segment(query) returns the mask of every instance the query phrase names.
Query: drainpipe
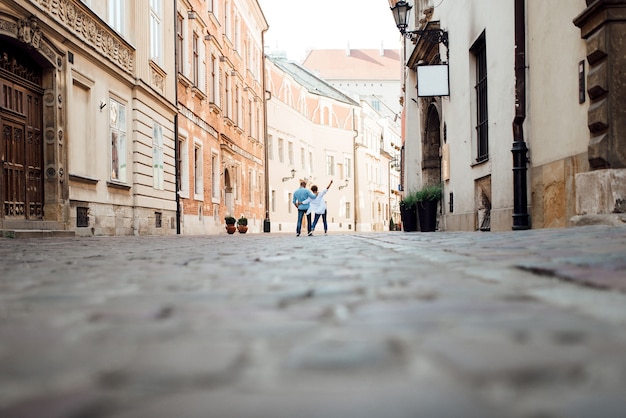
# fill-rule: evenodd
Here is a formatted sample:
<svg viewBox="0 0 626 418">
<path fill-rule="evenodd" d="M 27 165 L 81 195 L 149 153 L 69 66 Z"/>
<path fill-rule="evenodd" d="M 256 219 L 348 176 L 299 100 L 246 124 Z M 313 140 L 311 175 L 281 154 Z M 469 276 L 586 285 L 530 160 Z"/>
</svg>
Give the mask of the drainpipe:
<svg viewBox="0 0 626 418">
<path fill-rule="evenodd" d="M 179 189 L 180 191 L 180 149 L 178 137 L 179 133 L 178 116 L 178 74 L 179 70 L 178 65 L 178 55 L 179 53 L 177 45 L 177 34 L 175 29 L 174 32 L 175 77 L 175 104 L 176 112 L 174 116 L 174 131 L 175 171 L 175 192 L 176 214 L 176 234 L 181 235 L 181 221 L 180 198 Z M 174 14 L 174 20 L 176 23 L 177 11 L 177 0 L 173 0 Z"/>
<path fill-rule="evenodd" d="M 354 136 L 353 134 L 353 169 L 352 171 L 354 179 L 353 184 L 354 214 L 354 232 L 357 232 L 358 216 L 358 207 L 359 203 L 358 199 L 357 166 L 357 161 L 358 149 L 357 138 L 359 134 L 358 128 L 356 124 L 356 116 L 355 109 L 353 106 L 352 112 L 353 116 L 352 120 Z"/>
<path fill-rule="evenodd" d="M 513 185 L 514 189 L 513 230 L 524 230 L 531 229 L 527 207 L 527 177 L 528 149 L 524 140 L 523 125 L 526 115 L 526 65 L 525 61 L 526 47 L 525 18 L 525 0 L 515 0 L 515 114 L 513 125 L 513 145 L 511 151 L 513 155 Z"/>
<path fill-rule="evenodd" d="M 267 142 L 268 140 L 267 130 L 268 126 L 267 117 L 267 104 L 266 79 L 266 65 L 265 44 L 264 42 L 266 30 L 262 30 L 262 37 L 262 79 L 263 101 L 263 119 L 264 153 L 264 166 L 265 188 L 265 208 L 266 212 L 263 227 L 263 232 L 267 233 L 271 232 L 270 209 L 270 200 L 269 167 L 269 159 Z"/>
</svg>

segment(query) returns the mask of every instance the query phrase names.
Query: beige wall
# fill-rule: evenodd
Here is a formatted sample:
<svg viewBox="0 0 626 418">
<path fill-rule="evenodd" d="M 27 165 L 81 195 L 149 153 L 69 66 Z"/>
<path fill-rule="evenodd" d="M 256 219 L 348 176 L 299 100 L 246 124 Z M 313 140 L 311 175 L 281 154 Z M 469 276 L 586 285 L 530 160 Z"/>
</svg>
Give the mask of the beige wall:
<svg viewBox="0 0 626 418">
<path fill-rule="evenodd" d="M 326 163 L 326 155 L 332 155 L 335 159 L 335 171 L 346 156 L 354 163 L 353 146 L 352 114 L 353 106 L 324 96 L 310 93 L 294 79 L 267 59 L 267 87 L 271 94 L 271 99 L 267 102 L 268 134 L 272 152 L 269 161 L 269 176 L 271 233 L 296 233 L 297 212 L 290 199 L 294 192 L 299 186 L 299 179 L 308 179 L 308 187 L 314 184 L 323 190 L 333 178 L 334 183 L 327 195 L 329 231 L 345 231 L 354 230 L 354 178 L 350 179 L 348 187 L 339 190 L 340 183 L 337 171 L 334 176 L 327 174 Z M 280 139 L 282 138 L 284 158 L 281 164 L 278 154 Z M 322 124 L 324 109 L 328 110 L 330 124 Z M 289 143 L 293 144 L 293 164 L 288 160 Z M 305 161 L 302 163 L 301 152 L 302 147 L 305 151 Z M 302 101 L 306 102 L 306 108 L 298 106 Z M 290 178 L 292 169 L 296 170 L 294 178 Z M 322 231 L 320 223 L 315 231 Z"/>
<path fill-rule="evenodd" d="M 530 173 L 532 220 L 533 228 L 566 227 L 570 218 L 575 215 L 575 193 L 574 180 L 576 173 L 588 171 L 587 150 L 589 135 L 587 124 L 588 97 L 581 105 L 578 94 L 578 65 L 583 60 L 587 74 L 586 47 L 579 30 L 571 21 L 586 8 L 585 0 L 557 0 L 546 2 L 527 1 L 528 23 L 528 94 L 529 102 L 527 126 L 527 139 L 530 152 Z"/>
<path fill-rule="evenodd" d="M 175 216 L 174 191 L 173 137 L 175 80 L 173 62 L 165 59 L 157 65 L 149 60 L 149 31 L 138 31 L 133 39 L 124 36 L 132 31 L 115 31 L 81 1 L 73 0 L 62 3 L 37 0 L 29 2 L 5 1 L 0 7 L 4 19 L 15 21 L 33 18 L 38 21 L 37 27 L 40 43 L 23 48 L 38 62 L 51 61 L 44 69 L 44 86 L 48 98 L 44 100 L 43 113 L 46 143 L 44 158 L 48 177 L 44 183 L 45 204 L 44 220 L 55 221 L 64 229 L 74 230 L 78 235 L 172 234 L 171 221 Z M 111 175 L 111 140 L 109 128 L 111 97 L 126 105 L 126 120 L 123 125 L 126 131 L 126 180 L 115 180 Z M 158 122 L 163 128 L 164 185 L 162 190 L 153 186 L 153 122 Z M 149 20 L 148 0 L 140 0 L 125 4 L 126 28 L 146 27 Z M 164 51 L 173 51 L 172 8 L 164 8 L 161 18 L 163 23 L 162 39 Z M 78 207 L 88 208 L 89 222 L 88 227 L 77 227 L 76 220 Z M 32 42 L 9 30 L 0 36 L 14 38 L 19 42 Z M 162 216 L 162 227 L 156 225 L 156 213 Z M 92 29 L 84 32 L 82 24 Z"/>
<path fill-rule="evenodd" d="M 474 230 L 479 226 L 480 191 L 486 187 L 490 190 L 491 206 L 491 230 L 510 230 L 512 226 L 513 192 L 512 157 L 512 123 L 515 112 L 514 35 L 514 3 L 495 0 L 486 0 L 481 2 L 465 2 L 462 7 L 446 2 L 435 9 L 431 20 L 441 22 L 441 27 L 447 30 L 450 38 L 450 96 L 442 100 L 441 119 L 446 126 L 449 155 L 450 179 L 445 181 L 443 226 L 449 230 Z M 582 104 L 578 103 L 578 62 L 585 60 L 585 45 L 572 21 L 585 7 L 585 0 L 557 0 L 549 2 L 527 1 L 527 70 L 526 75 L 527 115 L 524 125 L 525 140 L 529 149 L 528 199 L 532 228 L 564 227 L 575 212 L 575 195 L 573 180 L 576 173 L 587 170 L 586 153 L 589 134 L 586 126 L 588 101 Z M 486 34 L 489 120 L 489 160 L 476 165 L 476 123 L 474 87 L 474 64 L 470 48 L 484 30 Z M 420 114 L 426 103 L 415 97 L 413 72 L 409 72 L 407 83 L 405 141 L 405 188 L 411 189 L 420 185 L 421 140 L 425 126 Z M 454 193 L 454 212 L 450 213 L 447 200 L 450 193 Z M 443 55 L 447 51 L 440 46 Z"/>
</svg>

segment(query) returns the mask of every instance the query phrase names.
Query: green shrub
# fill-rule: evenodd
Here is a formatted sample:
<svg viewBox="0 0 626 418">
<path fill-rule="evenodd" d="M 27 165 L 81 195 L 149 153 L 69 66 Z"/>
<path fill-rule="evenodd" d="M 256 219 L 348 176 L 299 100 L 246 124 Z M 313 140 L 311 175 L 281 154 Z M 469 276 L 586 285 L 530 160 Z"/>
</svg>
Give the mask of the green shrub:
<svg viewBox="0 0 626 418">
<path fill-rule="evenodd" d="M 420 202 L 425 201 L 436 201 L 441 200 L 443 193 L 443 189 L 441 185 L 428 185 L 430 186 L 425 186 L 421 189 L 415 192 L 415 197 L 416 201 Z"/>
</svg>

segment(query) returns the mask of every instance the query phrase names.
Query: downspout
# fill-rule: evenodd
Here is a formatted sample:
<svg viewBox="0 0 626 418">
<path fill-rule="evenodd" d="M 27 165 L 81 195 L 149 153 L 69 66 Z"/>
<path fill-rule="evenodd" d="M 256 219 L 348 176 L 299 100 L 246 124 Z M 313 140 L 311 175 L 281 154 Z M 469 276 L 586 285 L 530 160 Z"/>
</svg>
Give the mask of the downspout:
<svg viewBox="0 0 626 418">
<path fill-rule="evenodd" d="M 175 28 L 174 33 L 174 44 L 175 66 L 175 104 L 176 112 L 174 116 L 174 140 L 175 162 L 174 161 L 175 169 L 175 192 L 176 214 L 176 234 L 181 235 L 181 221 L 180 198 L 180 146 L 178 138 L 179 133 L 178 118 L 178 75 L 179 71 L 178 64 L 178 55 L 179 53 L 177 45 L 177 32 Z M 173 0 L 174 14 L 174 21 L 177 22 L 177 0 Z"/>
<path fill-rule="evenodd" d="M 261 34 L 262 36 L 262 79 L 263 101 L 263 121 L 264 153 L 264 166 L 265 188 L 265 217 L 263 227 L 264 234 L 271 232 L 270 210 L 270 200 L 269 167 L 269 152 L 267 144 L 268 139 L 267 130 L 268 126 L 267 117 L 267 104 L 266 79 L 266 68 L 265 41 L 265 32 L 268 30 L 263 30 Z"/>
<path fill-rule="evenodd" d="M 355 108 L 353 107 L 352 111 L 352 115 L 353 133 L 354 131 L 353 140 L 353 168 L 352 172 L 354 177 L 353 193 L 354 205 L 354 231 L 357 232 L 358 218 L 358 209 L 359 201 L 358 201 L 357 164 L 358 147 L 357 140 L 359 133 L 358 127 L 356 125 L 356 121 Z"/>
<path fill-rule="evenodd" d="M 525 230 L 530 229 L 530 224 L 527 206 L 527 177 L 528 149 L 524 140 L 523 124 L 526 117 L 526 66 L 525 57 L 526 53 L 525 12 L 525 0 L 515 0 L 515 114 L 513 125 L 513 144 L 512 148 L 513 160 L 513 177 L 514 197 L 513 220 L 512 230 Z"/>
</svg>

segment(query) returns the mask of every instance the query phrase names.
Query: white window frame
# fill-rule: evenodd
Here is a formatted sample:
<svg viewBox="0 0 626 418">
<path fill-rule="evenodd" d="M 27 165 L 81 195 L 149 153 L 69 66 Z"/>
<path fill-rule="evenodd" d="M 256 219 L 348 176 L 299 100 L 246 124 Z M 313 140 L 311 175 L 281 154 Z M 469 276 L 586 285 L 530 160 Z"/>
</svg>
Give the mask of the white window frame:
<svg viewBox="0 0 626 418">
<path fill-rule="evenodd" d="M 212 194 L 212 198 L 214 203 L 220 203 L 220 169 L 219 152 L 215 150 L 212 150 L 211 155 L 211 164 Z"/>
<path fill-rule="evenodd" d="M 162 23 L 163 17 L 163 13 L 162 0 L 150 0 L 150 59 L 160 66 L 164 65 L 163 52 L 163 27 Z"/>
<path fill-rule="evenodd" d="M 202 201 L 204 200 L 204 188 L 203 165 L 203 143 L 197 140 L 194 140 L 194 156 L 193 154 L 194 162 L 194 199 Z"/>
<path fill-rule="evenodd" d="M 179 134 L 179 148 L 180 180 L 179 189 L 181 197 L 188 198 L 189 196 L 189 150 L 187 138 Z"/>
<path fill-rule="evenodd" d="M 334 176 L 335 174 L 335 159 L 334 155 L 328 154 L 326 156 L 326 174 L 330 176 Z"/>
<path fill-rule="evenodd" d="M 116 182 L 127 183 L 127 144 L 126 105 L 113 98 L 110 98 L 109 113 L 109 136 L 111 140 L 109 145 L 110 149 L 110 179 Z"/>
<path fill-rule="evenodd" d="M 155 121 L 153 127 L 153 187 L 157 190 L 164 190 L 164 156 L 163 133 L 163 127 Z"/>
<path fill-rule="evenodd" d="M 125 35 L 125 16 L 126 14 L 124 9 L 125 1 L 123 0 L 109 0 L 107 7 L 107 17 L 109 25 L 120 34 Z"/>
</svg>

